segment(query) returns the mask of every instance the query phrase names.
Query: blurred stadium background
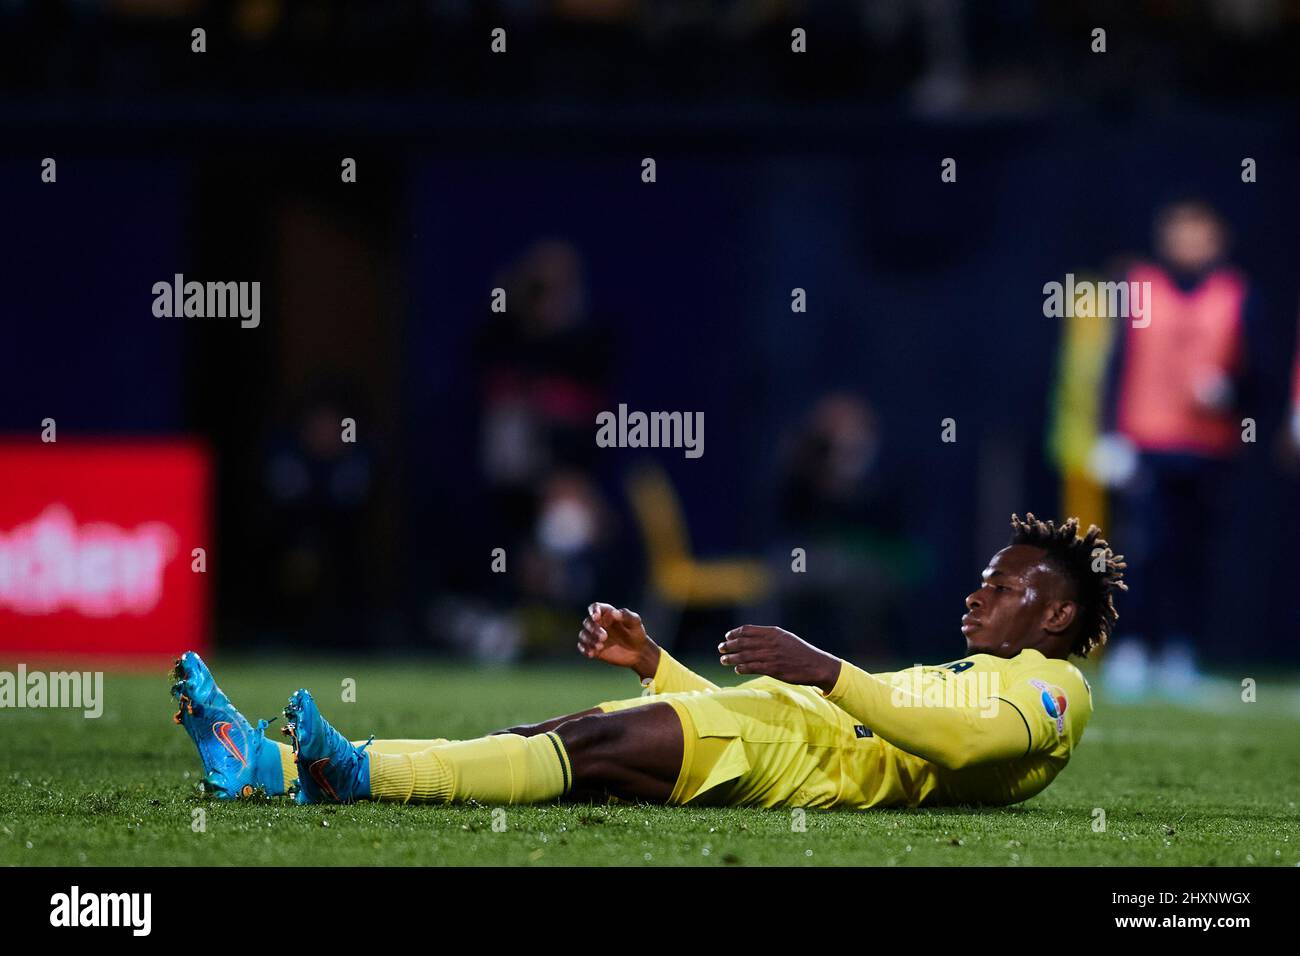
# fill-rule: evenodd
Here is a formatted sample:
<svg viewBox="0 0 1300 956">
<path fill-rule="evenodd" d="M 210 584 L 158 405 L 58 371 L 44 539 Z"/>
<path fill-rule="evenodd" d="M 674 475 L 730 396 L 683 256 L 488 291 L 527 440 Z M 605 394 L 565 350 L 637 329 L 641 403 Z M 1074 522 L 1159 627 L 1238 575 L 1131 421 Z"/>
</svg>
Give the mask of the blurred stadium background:
<svg viewBox="0 0 1300 956">
<path fill-rule="evenodd" d="M 1188 638 L 1212 665 L 1297 663 L 1300 486 L 1290 434 L 1300 258 L 1295 0 L 1079 3 L 1020 0 L 825 2 L 229 2 L 0 2 L 0 199 L 5 287 L 0 416 L 0 650 L 8 656 L 65 651 L 156 657 L 195 643 L 244 652 L 434 654 L 505 663 L 570 655 L 584 606 L 596 598 L 649 611 L 656 636 L 687 654 L 705 653 L 721 628 L 760 616 L 863 663 L 953 659 L 962 601 L 1017 510 L 1098 520 L 1121 551 L 1151 550 L 1151 497 L 1127 519 L 1122 494 L 1106 495 L 1084 466 L 1094 437 L 1106 430 L 1105 370 L 1120 322 L 1098 334 L 1043 315 L 1043 285 L 1066 275 L 1106 277 L 1153 250 L 1153 217 L 1170 202 L 1196 196 L 1221 213 L 1252 298 L 1228 415 L 1256 419 L 1259 438 L 1215 459 L 1191 498 L 1160 513 L 1204 583 L 1141 621 Z M 704 412 L 706 454 L 596 448 L 594 414 L 618 407 Z M 262 321 L 154 318 L 152 285 L 178 273 L 202 281 L 261 281 Z M 153 521 L 169 527 L 156 594 L 138 529 Z M 809 55 L 788 52 L 794 26 L 808 30 Z M 491 54 L 488 32 L 505 27 L 509 52 Z M 57 186 L 39 181 L 42 158 L 57 159 Z M 808 573 L 790 573 L 791 548 L 807 549 Z M 509 313 L 488 309 L 496 286 L 508 289 Z M 1107 53 L 1090 53 L 1090 30 L 1107 29 Z M 190 52 L 192 27 L 207 29 L 207 53 Z M 957 182 L 939 181 L 943 157 L 958 159 Z M 357 183 L 339 182 L 343 157 L 357 160 Z M 340 443 L 340 419 L 355 419 L 357 442 Z M 641 182 L 642 158 L 657 159 L 658 182 Z M 794 287 L 807 289 L 807 313 L 790 311 Z M 1242 183 L 1242 158 L 1256 160 L 1259 182 Z M 42 445 L 43 420 L 57 422 L 57 445 Z M 507 549 L 508 573 L 491 572 L 496 547 Z M 940 442 L 943 419 L 956 419 L 957 442 Z M 206 548 L 206 573 L 190 570 L 194 547 Z"/>
</svg>

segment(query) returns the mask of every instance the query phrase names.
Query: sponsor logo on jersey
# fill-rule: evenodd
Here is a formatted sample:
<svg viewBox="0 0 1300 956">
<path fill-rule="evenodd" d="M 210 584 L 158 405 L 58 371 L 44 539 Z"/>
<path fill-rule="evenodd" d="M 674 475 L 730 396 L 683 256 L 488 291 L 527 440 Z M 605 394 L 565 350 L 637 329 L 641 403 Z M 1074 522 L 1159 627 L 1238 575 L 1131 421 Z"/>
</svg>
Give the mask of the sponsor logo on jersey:
<svg viewBox="0 0 1300 956">
<path fill-rule="evenodd" d="M 1034 679 L 1029 682 L 1040 692 L 1040 701 L 1045 711 L 1055 722 L 1058 735 L 1063 734 L 1064 729 L 1065 715 L 1068 705 L 1066 694 L 1061 688 L 1038 679 Z"/>
</svg>

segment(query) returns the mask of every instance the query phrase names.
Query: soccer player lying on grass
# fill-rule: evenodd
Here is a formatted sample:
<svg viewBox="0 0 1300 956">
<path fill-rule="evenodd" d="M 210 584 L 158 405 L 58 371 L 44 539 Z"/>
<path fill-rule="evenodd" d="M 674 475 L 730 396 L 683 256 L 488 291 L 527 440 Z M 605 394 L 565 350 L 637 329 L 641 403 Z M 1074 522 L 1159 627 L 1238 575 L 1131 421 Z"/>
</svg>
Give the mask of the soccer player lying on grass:
<svg viewBox="0 0 1300 956">
<path fill-rule="evenodd" d="M 352 744 L 326 722 L 307 690 L 296 691 L 284 712 L 291 747 L 266 739 L 264 720 L 254 730 L 217 687 L 199 656 L 188 652 L 177 664 L 177 718 L 198 745 L 210 791 L 223 798 L 294 792 L 301 803 L 360 801 L 521 803 L 607 797 L 662 803 L 824 808 L 1016 803 L 1041 792 L 1067 764 L 1093 709 L 1090 688 L 1067 656 L 1084 656 L 1105 642 L 1115 623 L 1114 592 L 1123 588 L 1123 561 L 1093 527 L 1080 536 L 1076 518 L 1058 526 L 1012 515 L 1012 542 L 992 557 L 961 618 L 968 656 L 952 663 L 872 675 L 776 627 L 746 625 L 729 632 L 719 646 L 720 661 L 738 674 L 764 675 L 733 688 L 720 688 L 682 665 L 651 641 L 635 612 L 592 604 L 577 645 L 585 656 L 632 669 L 642 679 L 645 695 L 471 740 L 393 740 Z"/>
</svg>

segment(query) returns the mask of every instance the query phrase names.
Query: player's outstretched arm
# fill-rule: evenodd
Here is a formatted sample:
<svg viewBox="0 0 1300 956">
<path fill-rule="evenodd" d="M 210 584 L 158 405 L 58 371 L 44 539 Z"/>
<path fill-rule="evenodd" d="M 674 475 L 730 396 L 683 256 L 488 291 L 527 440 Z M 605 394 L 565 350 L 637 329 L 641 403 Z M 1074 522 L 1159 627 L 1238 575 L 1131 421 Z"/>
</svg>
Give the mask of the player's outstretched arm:
<svg viewBox="0 0 1300 956">
<path fill-rule="evenodd" d="M 779 627 L 744 625 L 727 633 L 718 647 L 721 665 L 734 668 L 735 673 L 770 676 L 788 683 L 817 687 L 828 694 L 838 680 L 844 661 L 811 645 L 794 634 Z"/>
<path fill-rule="evenodd" d="M 721 664 L 734 667 L 737 674 L 762 674 L 790 683 L 818 687 L 831 701 L 895 746 L 949 769 L 1026 755 L 1033 741 L 1020 708 L 1013 706 L 995 707 L 996 701 L 972 701 L 966 706 L 935 706 L 906 687 L 897 687 L 815 647 L 782 628 L 747 625 L 729 632 L 719 647 Z"/>
<path fill-rule="evenodd" d="M 585 657 L 632 669 L 644 683 L 651 682 L 655 693 L 719 689 L 716 685 L 680 664 L 650 638 L 643 625 L 639 614 L 626 608 L 619 609 L 604 603 L 592 603 L 578 636 L 578 649 Z"/>
</svg>

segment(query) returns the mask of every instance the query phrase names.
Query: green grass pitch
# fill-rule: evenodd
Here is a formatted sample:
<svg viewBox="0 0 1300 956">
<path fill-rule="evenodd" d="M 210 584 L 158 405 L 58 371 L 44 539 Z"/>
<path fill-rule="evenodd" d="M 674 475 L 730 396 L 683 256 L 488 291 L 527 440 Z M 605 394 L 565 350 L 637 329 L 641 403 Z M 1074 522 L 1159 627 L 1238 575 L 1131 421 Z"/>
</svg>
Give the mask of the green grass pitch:
<svg viewBox="0 0 1300 956">
<path fill-rule="evenodd" d="M 1102 696 L 1080 750 L 1051 788 L 1024 804 L 1010 808 L 807 812 L 802 833 L 789 810 L 663 808 L 631 805 L 555 805 L 505 808 L 504 830 L 493 826 L 493 808 L 365 804 L 342 807 L 298 807 L 284 800 L 229 805 L 197 796 L 199 763 L 186 734 L 171 722 L 172 705 L 165 673 L 110 673 L 105 676 L 103 716 L 91 721 L 72 711 L 0 710 L 0 865 L 765 865 L 1300 865 L 1300 684 L 1258 676 L 1258 703 L 1242 703 L 1237 684 L 1223 679 L 1209 709 L 1182 709 L 1155 701 L 1141 706 L 1108 706 Z M 222 686 L 251 720 L 278 714 L 289 692 L 302 685 L 313 690 L 330 720 L 352 737 L 466 737 L 591 706 L 602 699 L 636 696 L 640 689 L 631 675 L 602 667 L 476 668 L 420 663 L 254 661 L 217 654 L 211 662 Z M 356 703 L 341 703 L 342 680 L 356 680 Z M 198 808 L 206 813 L 203 833 L 192 826 Z M 1096 829 L 1097 810 L 1105 813 L 1105 829 Z"/>
</svg>

